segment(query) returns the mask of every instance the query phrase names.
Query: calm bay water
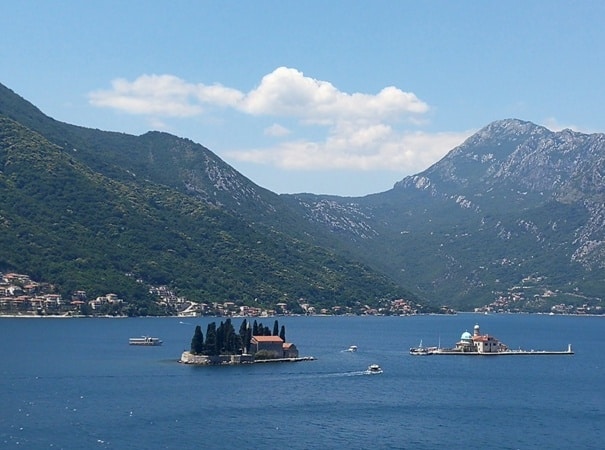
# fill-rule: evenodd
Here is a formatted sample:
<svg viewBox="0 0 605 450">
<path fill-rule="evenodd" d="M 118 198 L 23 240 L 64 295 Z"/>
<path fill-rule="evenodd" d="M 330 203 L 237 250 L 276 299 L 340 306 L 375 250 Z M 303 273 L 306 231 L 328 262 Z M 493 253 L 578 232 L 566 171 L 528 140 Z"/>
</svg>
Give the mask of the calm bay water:
<svg viewBox="0 0 605 450">
<path fill-rule="evenodd" d="M 153 449 L 244 448 L 257 449 L 369 448 L 378 449 L 492 448 L 510 449 L 603 448 L 605 441 L 605 318 L 522 315 L 483 315 L 461 314 L 456 316 L 380 317 L 278 317 L 279 325 L 285 325 L 287 340 L 295 343 L 303 356 L 316 356 L 317 361 L 228 367 L 194 367 L 177 364 L 181 352 L 189 347 L 195 325 L 205 326 L 216 318 L 60 319 L 0 319 L 0 447 L 36 449 Z M 576 355 L 486 358 L 445 356 L 411 357 L 406 350 L 422 341 L 426 345 L 452 346 L 466 329 L 471 331 L 475 323 L 513 348 L 563 350 L 571 343 Z M 129 347 L 128 337 L 156 335 L 165 341 L 162 347 Z M 379 363 L 385 372 L 379 376 L 364 373 L 370 363 Z M 274 318 L 263 318 L 262 323 L 272 328 Z M 345 351 L 351 344 L 360 348 L 354 353 Z M 237 331 L 242 319 L 234 318 Z"/>
</svg>

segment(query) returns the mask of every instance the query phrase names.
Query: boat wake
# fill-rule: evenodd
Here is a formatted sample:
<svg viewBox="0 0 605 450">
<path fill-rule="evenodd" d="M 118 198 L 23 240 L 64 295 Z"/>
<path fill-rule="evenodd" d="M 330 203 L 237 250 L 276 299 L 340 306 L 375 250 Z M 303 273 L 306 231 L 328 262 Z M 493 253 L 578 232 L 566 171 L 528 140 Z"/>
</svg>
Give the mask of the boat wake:
<svg viewBox="0 0 605 450">
<path fill-rule="evenodd" d="M 361 370 L 359 371 L 339 372 L 333 373 L 329 373 L 317 374 L 313 377 L 318 378 L 330 378 L 351 377 L 368 375 L 371 373 L 367 370 Z"/>
<path fill-rule="evenodd" d="M 366 370 L 362 370 L 364 371 L 359 371 L 349 372 L 343 375 L 346 376 L 359 376 L 368 375 L 370 371 Z"/>
<path fill-rule="evenodd" d="M 358 347 L 353 345 L 346 349 L 339 351 L 342 353 L 352 353 L 357 352 Z"/>
</svg>

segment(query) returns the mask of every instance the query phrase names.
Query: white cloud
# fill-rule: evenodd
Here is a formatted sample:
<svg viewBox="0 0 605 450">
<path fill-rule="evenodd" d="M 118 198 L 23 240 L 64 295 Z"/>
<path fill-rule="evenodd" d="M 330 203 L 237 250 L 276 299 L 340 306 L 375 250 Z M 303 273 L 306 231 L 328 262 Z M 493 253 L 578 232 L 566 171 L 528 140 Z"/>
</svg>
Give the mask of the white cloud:
<svg viewBox="0 0 605 450">
<path fill-rule="evenodd" d="M 188 116 L 202 114 L 204 106 L 231 107 L 241 112 L 253 115 L 286 116 L 317 122 L 333 123 L 339 120 L 375 120 L 393 119 L 399 116 L 422 114 L 428 111 L 429 107 L 412 93 L 405 92 L 395 87 L 386 87 L 376 95 L 357 93 L 350 94 L 339 91 L 331 83 L 307 77 L 296 69 L 281 67 L 263 77 L 259 86 L 246 94 L 236 89 L 225 87 L 219 84 L 209 85 L 188 83 L 174 75 L 142 75 L 132 82 L 120 78 L 113 81 L 111 89 L 95 91 L 89 94 L 89 101 L 95 106 L 111 108 L 134 114 L 169 116 Z"/>
<path fill-rule="evenodd" d="M 132 114 L 150 116 L 173 117 L 187 117 L 199 115 L 204 112 L 203 105 L 228 106 L 236 106 L 243 96 L 241 92 L 234 89 L 224 87 L 218 84 L 208 86 L 201 84 L 191 84 L 171 75 L 142 75 L 132 82 L 122 79 L 112 80 L 112 89 L 95 91 L 89 94 L 90 103 L 95 106 L 111 108 Z"/>
<path fill-rule="evenodd" d="M 286 136 L 290 134 L 290 130 L 287 128 L 279 124 L 275 123 L 274 124 L 264 130 L 264 134 L 268 136 L 279 137 L 281 137 Z"/>
<path fill-rule="evenodd" d="M 553 117 L 549 117 L 543 121 L 543 126 L 554 132 L 560 131 L 564 129 L 570 129 L 576 131 L 583 131 L 578 126 L 570 124 L 565 125 L 560 123 L 557 119 Z"/>
<path fill-rule="evenodd" d="M 206 86 L 202 84 L 195 85 L 196 96 L 199 101 L 205 104 L 210 104 L 218 106 L 235 107 L 239 104 L 244 96 L 240 91 L 217 84 L 210 86 Z"/>
<path fill-rule="evenodd" d="M 331 83 L 307 77 L 301 72 L 295 69 L 281 67 L 263 77 L 259 86 L 244 97 L 240 109 L 253 115 L 285 115 L 322 123 L 332 123 L 342 120 L 371 120 L 392 119 L 404 114 L 422 114 L 428 111 L 429 107 L 412 93 L 404 92 L 395 87 L 386 87 L 375 95 L 356 93 L 350 94 L 339 91 Z"/>
<path fill-rule="evenodd" d="M 190 98 L 195 90 L 193 86 L 174 76 L 168 75 L 143 75 L 132 82 L 122 79 L 112 80 L 112 89 L 104 91 L 95 91 L 89 94 L 90 103 L 95 106 L 111 108 L 133 114 L 150 116 L 181 117 L 193 116 L 202 113 L 201 105 L 191 102 Z"/>
<path fill-rule="evenodd" d="M 429 106 L 414 94 L 392 86 L 385 87 L 376 94 L 342 92 L 329 82 L 312 78 L 293 68 L 279 67 L 262 78 L 258 86 L 246 93 L 219 84 L 209 85 L 189 83 L 173 75 L 143 75 L 131 82 L 123 79 L 113 80 L 111 89 L 94 91 L 88 95 L 92 105 L 146 116 L 162 124 L 161 117 L 188 117 L 206 114 L 220 115 L 220 108 L 231 109 L 252 117 L 265 116 L 294 120 L 299 125 L 288 128 L 275 123 L 263 131 L 264 135 L 285 140 L 269 148 L 240 149 L 229 152 L 228 156 L 236 160 L 273 165 L 287 169 L 393 170 L 402 173 L 416 172 L 426 168 L 468 137 L 469 133 L 451 133 L 431 134 L 406 130 L 401 127 L 416 128 L 425 121 L 424 114 L 429 111 Z M 315 142 L 294 137 L 316 135 L 318 129 L 326 134 Z M 313 132 L 306 132 L 304 127 L 314 127 Z"/>
<path fill-rule="evenodd" d="M 472 134 L 471 132 L 455 133 L 440 133 L 434 134 L 418 132 L 397 133 L 390 129 L 382 127 L 372 127 L 349 134 L 334 134 L 323 142 L 313 142 L 304 140 L 284 142 L 270 148 L 241 150 L 228 152 L 227 155 L 234 160 L 261 164 L 274 165 L 284 169 L 297 170 L 351 170 L 355 171 L 388 170 L 404 174 L 416 173 L 425 169 L 446 155 L 448 151 L 459 145 Z"/>
</svg>

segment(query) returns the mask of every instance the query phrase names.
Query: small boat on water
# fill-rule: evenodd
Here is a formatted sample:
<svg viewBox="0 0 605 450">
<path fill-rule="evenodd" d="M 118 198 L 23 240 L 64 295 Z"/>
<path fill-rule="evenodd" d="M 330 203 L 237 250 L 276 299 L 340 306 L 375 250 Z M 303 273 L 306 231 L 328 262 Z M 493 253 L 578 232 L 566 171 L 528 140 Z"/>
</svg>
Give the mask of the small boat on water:
<svg viewBox="0 0 605 450">
<path fill-rule="evenodd" d="M 384 372 L 378 364 L 371 364 L 368 368 L 367 372 L 371 374 L 380 374 Z"/>
<path fill-rule="evenodd" d="M 156 337 L 144 336 L 140 337 L 132 338 L 129 339 L 129 345 L 148 346 L 161 346 L 163 341 Z"/>
<path fill-rule="evenodd" d="M 419 346 L 417 347 L 411 347 L 409 351 L 410 355 L 417 356 L 425 356 L 432 355 L 433 353 L 433 348 L 424 347 L 421 339 Z"/>
<path fill-rule="evenodd" d="M 348 349 L 347 351 L 352 352 L 356 352 L 358 348 L 357 346 L 353 345 L 351 345 Z"/>
</svg>

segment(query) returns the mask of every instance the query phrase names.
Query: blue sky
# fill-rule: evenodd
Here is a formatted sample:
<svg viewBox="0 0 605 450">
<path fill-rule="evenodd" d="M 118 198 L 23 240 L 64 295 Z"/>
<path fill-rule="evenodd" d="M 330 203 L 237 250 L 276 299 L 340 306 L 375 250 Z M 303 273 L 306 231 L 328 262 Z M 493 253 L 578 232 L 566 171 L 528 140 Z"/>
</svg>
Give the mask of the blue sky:
<svg viewBox="0 0 605 450">
<path fill-rule="evenodd" d="M 21 0 L 0 5 L 1 82 L 57 120 L 83 126 L 138 135 L 150 130 L 162 130 L 204 145 L 257 184 L 278 193 L 304 192 L 356 196 L 385 191 L 400 179 L 428 168 L 471 134 L 494 120 L 513 118 L 528 120 L 555 130 L 569 128 L 585 132 L 605 132 L 603 106 L 605 102 L 605 2 L 599 1 L 372 1 L 134 1 L 41 1 Z"/>
</svg>

